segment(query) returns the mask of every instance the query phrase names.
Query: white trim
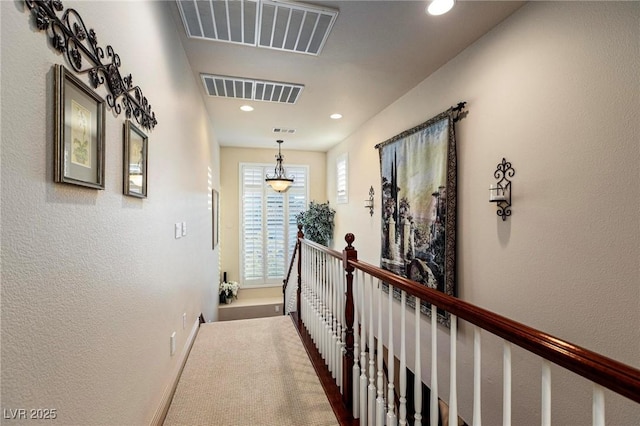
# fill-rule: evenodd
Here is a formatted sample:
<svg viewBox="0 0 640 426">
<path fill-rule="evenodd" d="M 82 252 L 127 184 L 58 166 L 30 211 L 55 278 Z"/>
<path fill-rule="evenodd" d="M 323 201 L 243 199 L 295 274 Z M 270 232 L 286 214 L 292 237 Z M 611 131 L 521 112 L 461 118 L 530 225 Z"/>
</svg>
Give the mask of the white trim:
<svg viewBox="0 0 640 426">
<path fill-rule="evenodd" d="M 198 332 L 200 324 L 198 317 L 187 339 L 187 341 L 178 361 L 175 369 L 172 373 L 168 384 L 165 388 L 161 401 L 150 423 L 151 426 L 162 426 L 171 404 L 179 380 Z"/>
</svg>

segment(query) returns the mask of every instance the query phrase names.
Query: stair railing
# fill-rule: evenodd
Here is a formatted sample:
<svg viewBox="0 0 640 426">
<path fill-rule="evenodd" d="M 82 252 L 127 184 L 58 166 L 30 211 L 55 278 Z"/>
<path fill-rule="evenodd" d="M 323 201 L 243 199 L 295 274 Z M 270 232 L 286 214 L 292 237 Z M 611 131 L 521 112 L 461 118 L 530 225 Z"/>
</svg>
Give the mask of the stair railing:
<svg viewBox="0 0 640 426">
<path fill-rule="evenodd" d="M 413 301 L 415 341 L 414 390 L 414 424 L 420 425 L 422 421 L 421 345 L 421 301 L 430 305 L 431 351 L 431 368 L 429 421 L 432 426 L 437 426 L 439 416 L 437 326 L 438 310 L 450 313 L 449 424 L 458 424 L 457 395 L 457 322 L 461 319 L 474 325 L 473 425 L 481 425 L 481 335 L 483 330 L 503 339 L 503 425 L 511 425 L 511 345 L 514 344 L 543 358 L 541 420 L 543 425 L 551 424 L 551 362 L 593 382 L 592 418 L 594 426 L 604 425 L 604 388 L 640 403 L 640 370 L 425 286 L 357 259 L 357 252 L 352 244 L 356 238 L 351 234 L 346 234 L 347 247 L 340 253 L 300 237 L 298 257 L 298 317 L 313 340 L 341 391 L 344 405 L 362 425 L 408 425 L 406 393 L 406 352 L 406 317 L 409 301 Z M 388 380 L 385 388 L 382 356 L 383 334 L 382 308 L 385 302 L 388 307 L 386 342 L 389 362 Z M 393 333 L 400 332 L 399 363 L 399 407 L 395 406 L 394 363 L 395 351 Z M 394 293 L 399 294 L 401 320 L 398 328 L 393 325 Z M 382 289 L 388 285 L 387 295 Z"/>
<path fill-rule="evenodd" d="M 290 291 L 288 295 L 287 291 L 288 289 L 288 284 L 294 264 L 299 263 L 295 261 L 300 258 L 297 256 L 299 249 L 300 251 L 301 240 L 304 236 L 302 229 L 302 225 L 298 223 L 298 230 L 296 242 L 294 246 L 294 250 L 291 259 L 286 277 L 283 281 L 282 291 L 283 293 L 283 315 L 286 315 L 292 311 L 293 311 L 293 307 L 290 305 L 297 305 L 296 298 L 293 297 L 294 293 Z M 300 278 L 300 271 L 298 271 L 298 281 Z"/>
</svg>

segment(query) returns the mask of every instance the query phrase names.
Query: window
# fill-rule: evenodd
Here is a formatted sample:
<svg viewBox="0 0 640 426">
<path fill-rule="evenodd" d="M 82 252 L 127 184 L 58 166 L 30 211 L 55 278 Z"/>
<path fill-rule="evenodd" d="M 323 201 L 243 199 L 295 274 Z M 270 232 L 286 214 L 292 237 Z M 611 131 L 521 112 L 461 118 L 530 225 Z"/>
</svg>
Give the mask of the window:
<svg viewBox="0 0 640 426">
<path fill-rule="evenodd" d="M 240 262 L 243 285 L 251 287 L 256 286 L 281 285 L 293 252 L 297 236 L 296 214 L 307 209 L 308 187 L 308 166 L 286 166 L 287 174 L 295 177 L 294 182 L 286 193 L 277 193 L 265 183 L 265 173 L 273 173 L 273 165 L 249 164 L 240 164 L 241 194 L 240 198 L 241 224 L 241 257 Z"/>
<path fill-rule="evenodd" d="M 344 203 L 348 203 L 348 154 L 344 153 L 337 158 L 336 163 L 336 195 L 336 203 L 340 204 Z"/>
</svg>

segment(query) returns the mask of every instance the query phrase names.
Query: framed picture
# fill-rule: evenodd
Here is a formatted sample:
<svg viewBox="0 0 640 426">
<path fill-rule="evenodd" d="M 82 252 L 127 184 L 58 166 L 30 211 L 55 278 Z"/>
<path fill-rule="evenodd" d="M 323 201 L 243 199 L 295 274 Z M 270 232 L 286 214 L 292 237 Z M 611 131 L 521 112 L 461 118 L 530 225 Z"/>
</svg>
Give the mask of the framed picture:
<svg viewBox="0 0 640 426">
<path fill-rule="evenodd" d="M 123 191 L 125 195 L 141 198 L 147 198 L 148 137 L 129 120 L 127 120 L 124 125 L 123 181 Z"/>
<path fill-rule="evenodd" d="M 219 242 L 219 192 L 213 188 L 212 193 L 212 248 L 215 249 Z"/>
<path fill-rule="evenodd" d="M 376 146 L 380 155 L 382 196 L 381 221 L 381 268 L 413 280 L 430 288 L 455 296 L 456 245 L 457 171 L 456 146 L 454 127 L 456 109 L 450 109 L 417 126 L 402 133 Z M 449 313 L 438 310 L 438 322 L 449 326 Z M 421 311 L 430 316 L 430 307 L 422 301 Z M 394 288 L 394 296 L 400 298 L 400 292 Z M 414 303 L 412 298 L 409 305 Z"/>
<path fill-rule="evenodd" d="M 105 157 L 105 101 L 73 75 L 63 65 L 55 65 L 54 74 L 54 97 L 55 101 L 54 118 L 54 182 L 68 183 L 98 189 L 104 189 Z"/>
</svg>

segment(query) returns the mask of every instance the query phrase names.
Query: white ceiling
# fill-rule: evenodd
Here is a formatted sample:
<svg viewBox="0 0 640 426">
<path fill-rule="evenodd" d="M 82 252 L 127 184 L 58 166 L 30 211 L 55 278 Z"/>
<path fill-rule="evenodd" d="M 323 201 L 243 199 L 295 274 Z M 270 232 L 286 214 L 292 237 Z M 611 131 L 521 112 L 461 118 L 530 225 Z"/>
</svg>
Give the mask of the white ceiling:
<svg viewBox="0 0 640 426">
<path fill-rule="evenodd" d="M 500 1 L 458 1 L 452 11 L 440 17 L 427 15 L 424 11 L 428 1 L 326 1 L 309 3 L 339 10 L 334 26 L 320 55 L 316 56 L 214 41 L 187 38 L 176 2 L 172 4 L 174 19 L 194 75 L 199 84 L 220 145 L 227 146 L 276 149 L 275 139 L 284 139 L 283 149 L 326 151 L 347 137 L 370 118 L 407 92 L 519 8 L 524 2 Z M 213 97 L 206 95 L 200 74 L 212 74 L 300 84 L 305 86 L 296 105 Z M 273 134 L 274 127 L 297 130 L 294 134 Z M 256 108 L 251 112 L 240 111 L 240 105 L 248 104 Z M 332 120 L 328 116 L 336 111 L 344 116 L 339 120 Z"/>
</svg>

